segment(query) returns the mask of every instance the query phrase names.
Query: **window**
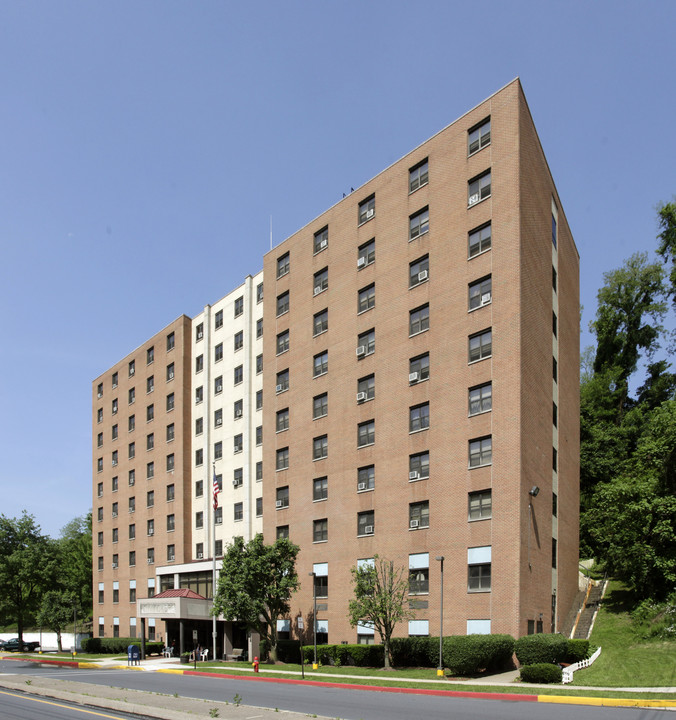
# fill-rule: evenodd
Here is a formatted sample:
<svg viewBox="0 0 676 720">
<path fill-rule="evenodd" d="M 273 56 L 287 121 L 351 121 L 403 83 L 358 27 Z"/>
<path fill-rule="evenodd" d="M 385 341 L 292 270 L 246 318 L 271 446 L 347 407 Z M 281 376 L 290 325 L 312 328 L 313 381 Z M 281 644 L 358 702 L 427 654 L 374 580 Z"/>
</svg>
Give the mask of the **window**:
<svg viewBox="0 0 676 720">
<path fill-rule="evenodd" d="M 552 283 L 553 291 L 556 292 L 557 290 L 557 273 L 556 269 L 552 266 Z"/>
<path fill-rule="evenodd" d="M 409 287 L 414 287 L 428 280 L 429 278 L 429 257 L 426 255 L 409 264 Z"/>
<path fill-rule="evenodd" d="M 429 594 L 429 553 L 417 553 L 409 555 L 409 594 Z"/>
<path fill-rule="evenodd" d="M 175 484 L 171 483 L 167 485 L 166 490 L 166 498 L 167 502 L 172 502 L 175 498 Z"/>
<path fill-rule="evenodd" d="M 175 345 L 175 334 L 176 333 L 172 332 L 167 335 L 167 351 L 170 351 L 174 349 Z"/>
<path fill-rule="evenodd" d="M 289 449 L 290 448 L 287 447 L 276 450 L 276 470 L 281 470 L 288 469 L 289 465 Z"/>
<path fill-rule="evenodd" d="M 116 544 L 119 540 L 119 532 L 118 528 L 113 528 L 112 531 L 112 542 Z"/>
<path fill-rule="evenodd" d="M 361 313 L 371 309 L 375 306 L 375 284 L 372 284 L 358 291 L 358 313 Z"/>
<path fill-rule="evenodd" d="M 328 288 L 328 268 L 324 268 L 314 274 L 313 294 L 316 295 L 322 292 Z"/>
<path fill-rule="evenodd" d="M 313 520 L 313 542 L 326 542 L 328 539 L 328 519 Z M 322 594 L 316 593 L 315 597 L 327 597 L 327 592 L 325 589 Z M 320 578 L 315 575 L 315 586 L 319 580 L 328 580 L 324 577 Z"/>
<path fill-rule="evenodd" d="M 237 351 L 243 348 L 244 342 L 244 336 L 243 331 L 238 331 L 234 336 L 234 351 Z"/>
<path fill-rule="evenodd" d="M 175 401 L 174 398 L 174 393 L 171 393 L 167 395 L 166 402 L 166 408 L 167 412 L 172 411 L 174 408 Z"/>
<path fill-rule="evenodd" d="M 170 424 L 166 426 L 166 441 L 169 442 L 173 441 L 175 436 L 175 427 L 173 423 Z"/>
<path fill-rule="evenodd" d="M 552 212 L 552 242 L 555 249 L 557 246 L 557 219 L 556 215 Z"/>
<path fill-rule="evenodd" d="M 558 456 L 557 449 L 553 448 L 552 456 L 553 464 L 553 471 L 558 472 L 557 468 L 558 464 Z"/>
<path fill-rule="evenodd" d="M 167 544 L 167 561 L 172 563 L 175 559 L 175 547 L 173 544 L 169 544 L 168 546 Z"/>
<path fill-rule="evenodd" d="M 375 465 L 369 465 L 358 469 L 357 478 L 357 491 L 360 492 L 375 489 Z"/>
<path fill-rule="evenodd" d="M 103 383 L 99 383 L 97 387 L 97 397 L 100 398 L 103 396 Z"/>
<path fill-rule="evenodd" d="M 113 585 L 113 603 L 119 603 L 119 582 L 114 580 Z M 114 568 L 118 566 L 118 556 L 113 554 L 113 566 Z"/>
<path fill-rule="evenodd" d="M 128 444 L 128 458 L 132 460 L 135 456 L 135 443 L 133 442 Z"/>
<path fill-rule="evenodd" d="M 112 414 L 115 415 L 118 411 L 118 401 L 119 400 L 115 399 L 112 401 L 111 410 Z"/>
<path fill-rule="evenodd" d="M 289 311 L 289 291 L 286 291 L 278 296 L 277 298 L 276 313 L 277 317 L 281 316 Z"/>
<path fill-rule="evenodd" d="M 426 403 L 411 407 L 409 413 L 409 432 L 416 432 L 421 430 L 425 430 L 429 428 L 429 403 Z"/>
<path fill-rule="evenodd" d="M 119 487 L 118 476 L 114 476 L 111 480 L 111 488 L 112 492 L 117 492 Z"/>
<path fill-rule="evenodd" d="M 375 239 L 372 239 L 358 248 L 358 256 L 357 267 L 360 269 L 375 262 Z"/>
<path fill-rule="evenodd" d="M 367 511 L 365 512 L 358 513 L 358 536 L 370 535 L 374 535 L 375 515 L 374 511 Z"/>
<path fill-rule="evenodd" d="M 134 416 L 133 414 L 129 416 L 128 421 L 128 432 L 131 432 L 135 430 L 135 414 Z"/>
<path fill-rule="evenodd" d="M 198 342 L 202 340 L 204 335 L 204 327 L 203 323 L 200 323 L 196 326 L 195 331 L 195 341 Z"/>
<path fill-rule="evenodd" d="M 492 355 L 492 334 L 491 329 L 488 329 L 469 337 L 469 356 L 468 361 L 470 363 L 484 359 Z"/>
<path fill-rule="evenodd" d="M 410 455 L 408 461 L 408 478 L 410 482 L 426 479 L 430 476 L 430 453 L 427 451 L 413 455 Z"/>
<path fill-rule="evenodd" d="M 429 212 L 428 208 L 424 208 L 411 216 L 409 220 L 409 242 L 421 236 L 429 231 Z"/>
<path fill-rule="evenodd" d="M 220 362 L 223 358 L 223 343 L 221 342 L 216 345 L 214 351 L 214 358 L 215 362 Z"/>
<path fill-rule="evenodd" d="M 468 493 L 468 521 L 488 519 L 492 517 L 492 491 L 490 489 L 482 491 Z"/>
<path fill-rule="evenodd" d="M 97 495 L 98 497 L 102 497 L 103 495 L 103 482 L 99 482 L 97 488 Z"/>
<path fill-rule="evenodd" d="M 316 336 L 328 330 L 328 309 L 324 309 L 314 315 L 313 324 L 313 335 Z"/>
<path fill-rule="evenodd" d="M 235 468 L 233 472 L 233 487 L 236 488 L 243 486 L 243 468 Z"/>
<path fill-rule="evenodd" d="M 130 377 L 134 376 L 135 372 L 135 360 L 131 360 L 128 364 L 128 373 L 129 377 Z"/>
<path fill-rule="evenodd" d="M 197 559 L 202 559 L 204 555 L 204 544 L 202 543 L 196 543 L 195 550 L 195 555 Z"/>
<path fill-rule="evenodd" d="M 276 432 L 280 432 L 288 430 L 289 426 L 289 408 L 284 408 L 286 409 L 281 410 L 276 413 Z"/>
<path fill-rule="evenodd" d="M 201 386 L 195 389 L 195 400 L 196 404 L 202 403 L 203 401 L 203 386 Z"/>
<path fill-rule="evenodd" d="M 360 203 L 358 213 L 358 224 L 362 224 L 372 219 L 375 215 L 375 194 Z"/>
<path fill-rule="evenodd" d="M 154 535 L 154 520 L 150 518 L 147 522 L 147 535 L 151 536 Z"/>
<path fill-rule="evenodd" d="M 483 200 L 491 195 L 491 171 L 489 170 L 479 176 L 469 181 L 468 186 L 468 206 L 472 206 Z"/>
<path fill-rule="evenodd" d="M 103 434 L 102 432 L 97 434 L 97 447 L 102 447 L 103 445 Z"/>
<path fill-rule="evenodd" d="M 129 470 L 128 477 L 128 482 L 129 486 L 134 486 L 135 484 L 135 470 L 133 469 Z"/>
<path fill-rule="evenodd" d="M 285 508 L 289 506 L 289 489 L 288 485 L 283 487 L 277 488 L 276 493 L 276 508 Z"/>
<path fill-rule="evenodd" d="M 113 389 L 117 387 L 118 385 L 118 372 L 114 372 L 112 375 L 112 387 Z"/>
<path fill-rule="evenodd" d="M 324 435 L 313 439 L 313 460 L 318 460 L 326 458 L 328 455 L 328 436 Z"/>
<path fill-rule="evenodd" d="M 200 436 L 203 432 L 203 418 L 197 418 L 195 421 L 195 434 Z"/>
<path fill-rule="evenodd" d="M 166 377 L 167 381 L 170 381 L 174 379 L 175 373 L 175 367 L 174 363 L 171 363 L 167 365 L 166 372 Z"/>
<path fill-rule="evenodd" d="M 429 305 L 425 303 L 425 305 L 410 311 L 409 324 L 409 335 L 411 336 L 427 330 L 429 329 Z"/>
<path fill-rule="evenodd" d="M 153 421 L 154 417 L 154 404 L 151 404 L 147 406 L 146 413 L 146 418 L 147 422 Z"/>
<path fill-rule="evenodd" d="M 147 492 L 147 507 L 150 508 L 154 506 L 154 490 L 153 492 L 152 490 Z"/>
<path fill-rule="evenodd" d="M 101 408 L 100 407 L 97 411 L 97 422 L 100 423 L 102 422 L 103 418 L 103 409 Z"/>
<path fill-rule="evenodd" d="M 234 452 L 235 454 L 239 453 L 243 451 L 243 434 L 238 434 L 234 436 Z"/>
<path fill-rule="evenodd" d="M 425 637 L 429 636 L 429 620 L 408 620 L 408 633 L 410 637 L 420 636 Z"/>
<path fill-rule="evenodd" d="M 491 138 L 491 132 L 490 117 L 468 131 L 468 155 L 471 155 L 490 144 Z"/>
<path fill-rule="evenodd" d="M 102 472 L 103 470 L 103 458 L 98 458 L 97 461 L 97 472 Z"/>
<path fill-rule="evenodd" d="M 409 170 L 409 192 L 413 192 L 424 185 L 428 184 L 428 160 L 426 159 Z"/>
<path fill-rule="evenodd" d="M 490 591 L 491 587 L 491 546 L 468 548 L 468 592 L 483 592 Z"/>
<path fill-rule="evenodd" d="M 259 303 L 263 301 L 264 295 L 264 285 L 262 282 L 257 285 L 257 293 L 256 291 L 257 299 L 257 303 Z"/>
<path fill-rule="evenodd" d="M 328 240 L 329 234 L 328 227 L 326 227 L 321 230 L 315 233 L 314 236 L 313 251 L 315 254 L 325 249 L 328 245 Z"/>
<path fill-rule="evenodd" d="M 255 441 L 257 446 L 258 446 L 262 445 L 263 439 L 263 427 L 261 426 L 257 426 L 255 430 Z"/>
<path fill-rule="evenodd" d="M 423 381 L 429 379 L 429 354 L 427 353 L 409 360 L 409 382 L 411 384 Z"/>
<path fill-rule="evenodd" d="M 313 377 L 317 377 L 324 374 L 328 373 L 328 350 L 314 356 L 313 365 Z"/>
<path fill-rule="evenodd" d="M 104 514 L 103 507 L 99 507 L 98 509 L 97 507 L 97 520 L 99 521 L 103 521 Z"/>
<path fill-rule="evenodd" d="M 261 338 L 263 335 L 263 319 L 261 318 L 257 320 L 256 325 L 256 338 Z"/>
<path fill-rule="evenodd" d="M 276 392 L 279 393 L 285 391 L 289 389 L 289 370 L 287 369 L 277 373 L 276 380 Z"/>
<path fill-rule="evenodd" d="M 470 232 L 468 238 L 468 257 L 471 258 L 490 249 L 491 247 L 491 224 L 489 223 Z"/>
<path fill-rule="evenodd" d="M 154 388 L 154 376 L 151 376 L 147 378 L 146 385 L 146 389 L 147 393 L 149 393 L 153 392 Z"/>
<path fill-rule="evenodd" d="M 324 393 L 314 397 L 313 400 L 313 419 L 317 419 L 326 416 L 328 413 L 328 393 Z"/>
<path fill-rule="evenodd" d="M 217 525 L 222 524 L 223 520 L 223 509 L 224 508 L 220 507 L 214 511 L 214 523 Z"/>
<path fill-rule="evenodd" d="M 195 465 L 200 467 L 203 463 L 203 449 L 200 448 L 195 451 Z"/>
<path fill-rule="evenodd" d="M 166 519 L 167 521 L 167 531 L 170 532 L 175 530 L 175 515 L 173 514 L 168 514 Z"/>
<path fill-rule="evenodd" d="M 150 364 L 154 362 L 154 347 L 150 347 L 147 351 L 147 364 Z"/>
<path fill-rule="evenodd" d="M 112 466 L 114 467 L 118 465 L 118 452 L 119 451 L 115 450 L 112 453 Z"/>
<path fill-rule="evenodd" d="M 285 330 L 277 335 L 277 355 L 281 354 L 289 350 L 289 338 L 290 334 L 289 330 Z"/>
<path fill-rule="evenodd" d="M 237 419 L 241 418 L 243 415 L 243 401 L 244 400 L 240 399 L 235 402 L 233 408 L 234 414 L 234 418 Z"/>
<path fill-rule="evenodd" d="M 214 423 L 215 427 L 219 427 L 222 426 L 223 422 L 223 409 L 219 409 L 214 411 Z"/>
<path fill-rule="evenodd" d="M 111 430 L 111 434 L 112 440 L 117 440 L 118 438 L 118 425 L 114 423 Z"/>
<path fill-rule="evenodd" d="M 488 276 L 469 285 L 469 309 L 470 311 L 484 306 L 490 303 L 492 298 L 491 287 L 491 276 Z"/>
<path fill-rule="evenodd" d="M 136 539 L 135 538 L 135 524 L 133 523 L 128 525 L 128 536 L 130 540 Z M 131 502 L 132 498 L 130 498 Z"/>
<path fill-rule="evenodd" d="M 258 461 L 257 463 L 256 461 L 256 481 L 262 481 L 263 477 L 263 465 L 262 461 Z"/>
<path fill-rule="evenodd" d="M 256 374 L 259 374 L 263 372 L 263 356 L 264 355 L 260 354 L 256 356 Z"/>
<path fill-rule="evenodd" d="M 487 437 L 475 439 L 469 441 L 469 467 L 471 468 L 489 465 L 492 463 L 492 436 L 487 436 Z"/>
<path fill-rule="evenodd" d="M 492 409 L 492 383 L 489 382 L 483 385 L 469 389 L 469 416 L 489 411 Z"/>
<path fill-rule="evenodd" d="M 234 317 L 236 318 L 243 314 L 244 306 L 244 300 L 243 295 L 235 299 L 234 308 Z"/>
<path fill-rule="evenodd" d="M 374 444 L 375 440 L 375 421 L 372 420 L 358 424 L 358 447 L 363 447 L 369 445 Z"/>
<path fill-rule="evenodd" d="M 360 402 L 371 400 L 375 397 L 375 375 L 373 374 L 358 380 L 357 395 L 357 401 Z"/>
<path fill-rule="evenodd" d="M 197 480 L 195 483 L 195 496 L 198 497 L 202 497 L 203 495 L 203 486 L 204 488 L 203 480 Z"/>
<path fill-rule="evenodd" d="M 558 325 L 556 312 L 552 312 L 552 328 L 554 337 L 557 337 Z"/>
<path fill-rule="evenodd" d="M 217 441 L 219 442 L 214 443 L 214 460 L 218 460 L 222 459 L 223 455 L 223 445 L 222 441 Z"/>
<path fill-rule="evenodd" d="M 557 518 L 558 510 L 558 497 L 556 493 L 552 493 L 552 515 Z"/>
<path fill-rule="evenodd" d="M 557 428 L 558 422 L 558 408 L 556 403 L 553 403 L 553 426 Z"/>
<path fill-rule="evenodd" d="M 429 501 L 422 501 L 424 502 L 411 503 L 409 506 L 409 529 L 428 528 L 429 526 Z"/>
<path fill-rule="evenodd" d="M 289 538 L 289 525 L 284 525 L 282 526 L 277 526 L 276 531 L 276 539 L 285 538 Z"/>
<path fill-rule="evenodd" d="M 154 433 L 151 433 L 147 435 L 146 442 L 146 449 L 151 451 L 154 447 Z"/>
<path fill-rule="evenodd" d="M 328 477 L 322 477 L 313 480 L 313 501 L 322 501 L 328 498 Z"/>
<path fill-rule="evenodd" d="M 277 260 L 277 278 L 280 278 L 285 275 L 289 273 L 290 267 L 290 255 L 288 252 L 281 256 Z"/>
<path fill-rule="evenodd" d="M 256 517 L 262 517 L 263 513 L 263 499 L 262 497 L 258 497 L 257 499 L 256 497 Z"/>
<path fill-rule="evenodd" d="M 223 317 L 223 310 L 221 309 L 216 312 L 214 317 L 215 323 L 215 330 L 220 329 L 223 325 L 224 318 Z"/>
<path fill-rule="evenodd" d="M 375 329 L 372 329 L 358 335 L 357 348 L 357 355 L 358 359 L 362 358 L 375 352 Z"/>
<path fill-rule="evenodd" d="M 243 502 L 236 502 L 233 507 L 233 520 L 236 522 L 243 520 Z"/>
<path fill-rule="evenodd" d="M 556 569 L 557 567 L 557 540 L 556 538 L 552 538 L 552 557 L 551 564 L 552 568 Z"/>
</svg>

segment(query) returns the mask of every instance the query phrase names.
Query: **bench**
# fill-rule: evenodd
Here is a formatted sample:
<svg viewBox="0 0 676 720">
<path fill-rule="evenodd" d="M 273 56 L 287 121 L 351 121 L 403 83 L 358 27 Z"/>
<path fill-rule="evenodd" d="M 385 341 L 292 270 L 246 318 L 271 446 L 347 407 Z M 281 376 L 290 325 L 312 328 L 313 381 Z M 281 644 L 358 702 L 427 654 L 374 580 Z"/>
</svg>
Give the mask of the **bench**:
<svg viewBox="0 0 676 720">
<path fill-rule="evenodd" d="M 231 654 L 226 655 L 226 661 L 244 661 L 246 658 L 244 653 L 244 649 L 240 648 L 233 648 Z"/>
</svg>

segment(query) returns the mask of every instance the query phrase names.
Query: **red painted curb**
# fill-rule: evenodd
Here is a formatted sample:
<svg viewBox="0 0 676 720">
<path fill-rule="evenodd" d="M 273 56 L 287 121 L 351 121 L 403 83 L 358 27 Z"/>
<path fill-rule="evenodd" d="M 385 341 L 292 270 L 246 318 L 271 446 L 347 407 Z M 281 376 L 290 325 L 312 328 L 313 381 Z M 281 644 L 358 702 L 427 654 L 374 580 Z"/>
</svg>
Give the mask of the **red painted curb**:
<svg viewBox="0 0 676 720">
<path fill-rule="evenodd" d="M 183 674 L 195 676 L 234 679 L 249 681 L 255 681 L 274 682 L 284 684 L 300 684 L 317 687 L 338 688 L 356 690 L 409 694 L 416 694 L 436 696 L 458 697 L 480 699 L 498 699 L 512 701 L 538 702 L 538 695 L 460 691 L 426 689 L 422 688 L 407 688 L 361 685 L 286 678 L 275 678 L 255 677 L 185 670 Z"/>
<path fill-rule="evenodd" d="M 15 657 L 8 656 L 6 657 L 0 657 L 0 660 L 7 660 L 31 662 L 35 662 L 45 664 L 61 665 L 65 666 L 78 667 L 80 661 L 74 661 L 58 660 L 37 658 Z"/>
</svg>

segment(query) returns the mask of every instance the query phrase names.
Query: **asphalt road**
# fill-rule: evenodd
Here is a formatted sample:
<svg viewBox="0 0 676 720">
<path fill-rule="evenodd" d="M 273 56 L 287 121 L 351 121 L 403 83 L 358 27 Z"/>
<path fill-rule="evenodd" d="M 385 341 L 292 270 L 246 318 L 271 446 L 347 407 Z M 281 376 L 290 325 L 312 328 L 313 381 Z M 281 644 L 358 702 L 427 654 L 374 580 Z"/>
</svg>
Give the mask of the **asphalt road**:
<svg viewBox="0 0 676 720">
<path fill-rule="evenodd" d="M 285 684 L 256 680 L 211 678 L 138 671 L 114 670 L 81 670 L 6 661 L 0 663 L 0 672 L 17 676 L 40 675 L 96 685 L 120 687 L 183 697 L 232 703 L 235 696 L 239 696 L 243 705 L 284 710 L 345 720 L 477 720 L 567 720 L 574 716 L 594 720 L 664 720 L 664 710 L 562 705 L 492 699 L 458 698 L 306 686 L 299 684 Z M 28 718 L 25 714 L 16 717 Z"/>
</svg>

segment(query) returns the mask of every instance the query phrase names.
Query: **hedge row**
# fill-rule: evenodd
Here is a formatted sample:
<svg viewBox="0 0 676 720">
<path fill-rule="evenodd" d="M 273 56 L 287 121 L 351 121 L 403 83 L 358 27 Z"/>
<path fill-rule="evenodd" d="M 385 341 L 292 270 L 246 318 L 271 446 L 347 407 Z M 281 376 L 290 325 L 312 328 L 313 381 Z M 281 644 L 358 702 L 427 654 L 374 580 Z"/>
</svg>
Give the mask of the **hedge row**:
<svg viewBox="0 0 676 720">
<path fill-rule="evenodd" d="M 515 650 L 518 661 L 522 666 L 543 663 L 555 664 L 564 662 L 573 663 L 588 657 L 589 649 L 589 640 L 570 640 L 559 634 L 537 634 L 522 637 L 516 641 Z"/>
<path fill-rule="evenodd" d="M 140 648 L 141 646 L 141 640 L 137 638 L 87 638 L 82 640 L 82 650 L 87 653 L 98 654 L 119 654 L 126 653 L 129 645 L 135 645 Z M 157 654 L 161 654 L 163 650 L 164 646 L 163 642 L 150 641 L 146 640 L 145 645 L 145 649 L 146 655 Z"/>
<path fill-rule="evenodd" d="M 344 644 L 337 645 L 317 645 L 317 661 L 324 665 L 367 667 L 382 667 L 384 663 L 384 649 L 382 645 Z M 302 647 L 304 661 L 309 664 L 314 661 L 314 645 Z"/>
</svg>

